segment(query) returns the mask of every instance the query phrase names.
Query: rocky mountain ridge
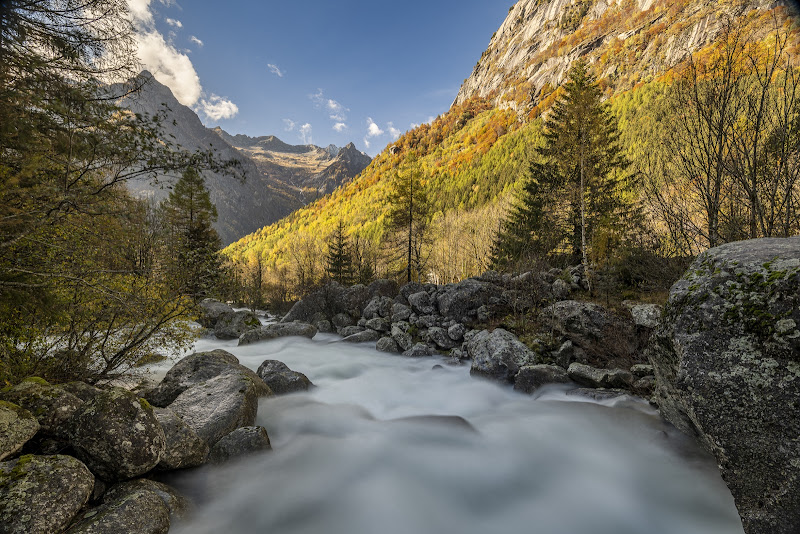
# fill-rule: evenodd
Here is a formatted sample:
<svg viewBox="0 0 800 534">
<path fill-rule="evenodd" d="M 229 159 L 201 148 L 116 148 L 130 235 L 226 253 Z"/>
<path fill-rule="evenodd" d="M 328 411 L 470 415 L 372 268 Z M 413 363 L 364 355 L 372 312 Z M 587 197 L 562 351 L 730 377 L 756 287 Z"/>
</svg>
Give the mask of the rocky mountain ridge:
<svg viewBox="0 0 800 534">
<path fill-rule="evenodd" d="M 789 13 L 798 14 L 794 3 L 784 0 L 725 0 L 720 2 L 704 0 L 519 0 L 509 11 L 508 16 L 491 40 L 488 47 L 459 91 L 454 103 L 459 104 L 474 96 L 494 96 L 497 105 L 522 111 L 544 97 L 563 82 L 572 62 L 582 57 L 596 67 L 602 85 L 610 92 L 624 91 L 643 81 L 666 72 L 689 54 L 715 42 L 725 19 L 742 20 L 747 17 L 775 13 L 779 20 Z"/>
<path fill-rule="evenodd" d="M 232 135 L 217 127 L 212 130 L 223 140 L 253 161 L 262 174 L 303 191 L 307 200 L 308 196 L 323 195 L 330 193 L 337 187 L 356 176 L 368 166 L 371 161 L 369 156 L 357 150 L 353 142 L 342 148 L 330 144 L 326 149 L 313 145 L 289 145 L 274 135 L 257 137 L 252 137 L 240 134 Z"/>
<path fill-rule="evenodd" d="M 205 127 L 194 111 L 178 102 L 168 87 L 160 83 L 145 71 L 140 76 L 147 80 L 141 90 L 121 100 L 120 105 L 134 112 L 153 116 L 163 114 L 162 135 L 170 137 L 174 143 L 189 151 L 213 150 L 221 160 L 238 160 L 244 180 L 213 172 L 204 172 L 205 183 L 218 212 L 218 220 L 215 227 L 225 245 L 285 217 L 322 194 L 326 194 L 354 177 L 370 163 L 371 159 L 357 150 L 352 143 L 344 148 L 338 149 L 335 156 L 325 149 L 314 146 L 291 146 L 274 136 L 252 138 L 242 135 L 232 136 L 218 128 L 212 129 Z M 150 198 L 157 202 L 164 200 L 177 177 L 164 176 L 155 185 L 145 178 L 129 182 L 128 187 L 136 196 Z"/>
</svg>

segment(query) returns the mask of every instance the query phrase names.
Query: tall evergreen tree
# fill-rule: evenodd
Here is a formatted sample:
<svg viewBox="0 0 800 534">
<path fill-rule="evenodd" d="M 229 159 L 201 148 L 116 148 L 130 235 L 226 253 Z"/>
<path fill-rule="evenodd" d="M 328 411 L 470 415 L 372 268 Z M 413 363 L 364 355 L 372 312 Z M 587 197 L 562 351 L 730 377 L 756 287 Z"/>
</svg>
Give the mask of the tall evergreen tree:
<svg viewBox="0 0 800 534">
<path fill-rule="evenodd" d="M 601 93 L 585 62 L 579 61 L 573 65 L 561 96 L 555 104 L 545 122 L 545 145 L 537 151 L 542 161 L 531 166 L 531 175 L 525 183 L 499 233 L 493 249 L 494 264 L 502 268 L 526 253 L 544 254 L 566 252 L 589 269 L 593 244 L 599 254 L 601 240 L 604 248 L 608 243 L 608 238 L 599 239 L 602 234 L 620 223 L 627 208 L 623 192 L 623 174 L 628 164 L 621 151 L 615 121 L 601 99 Z"/>
<path fill-rule="evenodd" d="M 214 290 L 221 273 L 221 259 L 218 252 L 221 247 L 221 240 L 212 225 L 217 219 L 217 212 L 201 175 L 196 169 L 189 167 L 176 183 L 163 205 L 169 235 L 173 261 L 170 271 L 175 291 L 190 296 L 197 301 L 207 296 Z"/>
<path fill-rule="evenodd" d="M 397 172 L 393 179 L 389 196 L 389 226 L 395 233 L 397 240 L 396 249 L 403 252 L 403 262 L 407 281 L 411 282 L 415 275 L 418 280 L 422 275 L 427 258 L 427 234 L 429 202 L 422 182 L 421 171 L 415 161 L 411 160 L 410 168 L 402 172 Z"/>
<path fill-rule="evenodd" d="M 326 257 L 326 273 L 329 278 L 343 285 L 350 285 L 353 279 L 353 271 L 351 249 L 348 237 L 345 231 L 344 223 L 340 219 L 336 228 L 329 239 L 328 250 Z"/>
<path fill-rule="evenodd" d="M 585 62 L 581 60 L 572 65 L 563 95 L 557 101 L 545 122 L 545 146 L 538 151 L 547 161 L 557 169 L 559 184 L 568 202 L 568 214 L 567 225 L 570 251 L 575 259 L 579 258 L 585 269 L 589 269 L 590 244 L 594 233 L 603 225 L 613 225 L 619 222 L 624 210 L 624 204 L 621 197 L 621 172 L 629 166 L 620 148 L 615 120 L 602 100 L 601 91 Z"/>
</svg>

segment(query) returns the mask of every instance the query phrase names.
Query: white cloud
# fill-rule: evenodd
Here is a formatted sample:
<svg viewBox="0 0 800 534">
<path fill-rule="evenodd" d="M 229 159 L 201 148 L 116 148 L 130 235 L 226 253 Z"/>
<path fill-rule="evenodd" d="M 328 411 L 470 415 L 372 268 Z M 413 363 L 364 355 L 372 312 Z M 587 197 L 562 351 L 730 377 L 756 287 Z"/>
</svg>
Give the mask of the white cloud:
<svg viewBox="0 0 800 534">
<path fill-rule="evenodd" d="M 170 18 L 166 18 L 165 21 L 168 25 L 178 28 L 182 28 L 184 26 L 183 25 L 180 20 L 178 20 Z"/>
<path fill-rule="evenodd" d="M 238 114 L 238 106 L 228 99 L 213 94 L 207 99 L 201 99 L 199 105 L 200 110 L 210 119 L 214 121 L 231 118 Z"/>
<path fill-rule="evenodd" d="M 395 128 L 392 122 L 388 122 L 387 125 L 388 131 L 393 140 L 396 140 L 402 133 L 399 129 Z"/>
<path fill-rule="evenodd" d="M 330 120 L 342 122 L 347 120 L 347 116 L 346 114 L 349 110 L 342 105 L 338 102 L 332 99 L 328 99 L 327 103 L 327 107 L 330 113 Z"/>
<path fill-rule="evenodd" d="M 368 129 L 366 134 L 367 138 L 382 136 L 385 132 L 373 121 L 373 119 L 368 117 L 367 119 Z"/>
<path fill-rule="evenodd" d="M 282 78 L 284 74 L 278 66 L 270 63 L 267 66 L 270 72 Z"/>
<path fill-rule="evenodd" d="M 198 76 L 189 57 L 176 49 L 164 39 L 163 35 L 156 31 L 137 32 L 135 37 L 138 48 L 138 54 L 142 63 L 153 75 L 157 80 L 170 88 L 178 101 L 182 104 L 192 107 L 202 96 L 202 87 Z"/>
<path fill-rule="evenodd" d="M 347 124 L 342 122 L 338 122 L 340 123 L 336 123 L 333 127 L 333 130 L 340 133 L 346 130 L 347 128 Z"/>
<path fill-rule="evenodd" d="M 238 113 L 238 107 L 232 101 L 214 94 L 208 95 L 203 91 L 198 74 L 187 54 L 179 50 L 156 29 L 154 19 L 150 7 L 151 0 L 127 0 L 132 23 L 135 29 L 134 38 L 137 46 L 139 59 L 144 67 L 161 83 L 169 87 L 177 100 L 181 103 L 205 114 L 207 118 L 215 121 L 233 117 Z M 179 21 L 167 18 L 168 24 L 177 27 L 183 27 Z M 165 6 L 173 5 L 175 0 L 158 0 Z M 200 40 L 193 37 L 192 41 L 202 45 Z"/>
<path fill-rule="evenodd" d="M 370 143 L 368 139 L 369 138 L 365 136 L 363 140 L 364 143 L 366 148 L 369 149 L 371 144 Z"/>
<path fill-rule="evenodd" d="M 293 120 L 289 119 L 283 119 L 283 121 L 285 125 L 285 131 L 290 132 L 294 130 L 296 126 L 296 124 Z"/>
<path fill-rule="evenodd" d="M 203 46 L 203 41 L 198 38 L 195 36 L 191 36 L 190 39 L 190 41 L 196 44 L 201 47 Z"/>
<path fill-rule="evenodd" d="M 313 144 L 312 133 L 312 125 L 308 123 L 304 123 L 300 128 L 300 137 L 304 145 L 305 144 Z"/>
</svg>

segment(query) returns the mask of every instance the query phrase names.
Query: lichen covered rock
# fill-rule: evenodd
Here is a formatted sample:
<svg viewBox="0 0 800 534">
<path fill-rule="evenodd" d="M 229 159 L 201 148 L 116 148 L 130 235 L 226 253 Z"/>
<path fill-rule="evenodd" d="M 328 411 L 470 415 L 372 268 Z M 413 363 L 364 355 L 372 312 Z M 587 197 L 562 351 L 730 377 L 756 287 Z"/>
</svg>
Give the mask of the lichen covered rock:
<svg viewBox="0 0 800 534">
<path fill-rule="evenodd" d="M 241 346 L 284 337 L 296 336 L 312 338 L 317 334 L 317 328 L 311 324 L 300 322 L 290 322 L 288 323 L 279 323 L 263 326 L 246 332 L 240 336 L 238 344 Z"/>
<path fill-rule="evenodd" d="M 28 411 L 12 403 L 0 401 L 0 461 L 20 450 L 26 442 L 30 440 L 39 430 L 40 426 L 36 418 Z"/>
<path fill-rule="evenodd" d="M 535 353 L 520 341 L 511 332 L 498 328 L 491 332 L 484 330 L 472 336 L 465 346 L 466 350 L 473 362 L 469 374 L 504 382 L 513 382 L 521 367 L 538 363 Z"/>
<path fill-rule="evenodd" d="M 784 239 L 765 239 L 726 244 L 701 254 L 681 280 L 674 285 L 660 325 L 651 336 L 648 352 L 658 383 L 655 399 L 665 417 L 681 430 L 695 436 L 704 447 L 716 457 L 724 479 L 730 488 L 748 534 L 786 534 L 800 532 L 800 346 L 800 237 Z"/>
<path fill-rule="evenodd" d="M 166 442 L 165 449 L 157 466 L 161 470 L 173 470 L 199 466 L 205 463 L 209 452 L 209 445 L 197 435 L 195 431 L 189 426 L 171 410 L 167 408 L 153 408 L 157 418 L 164 432 Z"/>
<path fill-rule="evenodd" d="M 234 458 L 264 451 L 271 450 L 271 444 L 266 429 L 260 426 L 250 426 L 246 427 L 238 428 L 218 441 L 211 450 L 209 457 L 209 461 L 213 463 L 221 463 Z"/>
<path fill-rule="evenodd" d="M 90 498 L 94 485 L 94 477 L 87 467 L 78 460 L 69 456 L 40 456 L 26 455 L 12 461 L 0 463 L 0 531 L 4 534 L 49 534 L 63 531 Z"/>
<path fill-rule="evenodd" d="M 70 421 L 69 426 L 69 440 L 79 458 L 99 477 L 108 481 L 129 479 L 143 474 L 153 469 L 158 463 L 165 450 L 166 444 L 164 432 L 155 415 L 152 406 L 132 393 L 123 389 L 115 388 L 96 396 L 93 400 L 83 404 Z"/>
<path fill-rule="evenodd" d="M 2 391 L 2 398 L 27 410 L 37 419 L 40 425 L 42 434 L 53 437 L 66 438 L 66 429 L 65 424 L 82 405 L 83 401 L 62 388 L 51 385 L 39 378 L 28 378 L 11 388 Z"/>
<path fill-rule="evenodd" d="M 134 492 L 141 491 L 149 491 L 156 494 L 163 501 L 167 508 L 169 513 L 170 522 L 185 520 L 190 516 L 193 510 L 193 506 L 191 502 L 174 488 L 166 484 L 152 480 L 146 479 L 137 479 L 118 484 L 109 489 L 103 496 L 104 503 L 112 503 Z"/>
<path fill-rule="evenodd" d="M 251 371 L 239 365 L 239 360 L 232 354 L 223 350 L 216 350 L 205 352 L 195 353 L 185 357 L 176 363 L 167 373 L 159 385 L 145 394 L 145 398 L 154 406 L 165 407 L 175 400 L 182 392 L 191 387 L 223 373 L 233 368 L 241 368 L 242 372 Z"/>
<path fill-rule="evenodd" d="M 101 505 L 82 514 L 80 521 L 69 530 L 67 534 L 168 534 L 170 525 L 169 509 L 162 498 L 156 492 L 143 488 L 138 488 L 106 501 Z"/>
</svg>

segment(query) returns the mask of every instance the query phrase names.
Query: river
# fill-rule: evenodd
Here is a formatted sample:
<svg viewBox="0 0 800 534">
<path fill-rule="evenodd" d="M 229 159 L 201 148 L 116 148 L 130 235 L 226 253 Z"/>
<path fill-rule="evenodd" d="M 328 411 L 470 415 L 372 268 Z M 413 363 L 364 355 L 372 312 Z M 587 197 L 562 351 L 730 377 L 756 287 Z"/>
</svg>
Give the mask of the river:
<svg viewBox="0 0 800 534">
<path fill-rule="evenodd" d="M 169 481 L 199 502 L 194 521 L 175 530 L 181 533 L 359 534 L 493 534 L 512 533 L 561 534 L 741 534 L 743 530 L 730 494 L 720 477 L 713 459 L 701 452 L 695 444 L 664 423 L 647 403 L 629 398 L 600 402 L 567 395 L 564 387 L 547 388 L 535 397 L 515 393 L 511 388 L 469 377 L 469 366 L 451 367 L 438 358 L 415 359 L 378 353 L 371 344 L 343 344 L 337 336 L 319 334 L 312 340 L 291 337 L 238 348 L 234 341 L 200 340 L 195 350 L 222 348 L 235 354 L 243 364 L 255 370 L 264 359 L 277 359 L 306 374 L 317 387 L 310 392 L 261 400 L 257 423 L 267 428 L 274 450 L 218 467 L 210 466 L 172 477 Z"/>
</svg>

